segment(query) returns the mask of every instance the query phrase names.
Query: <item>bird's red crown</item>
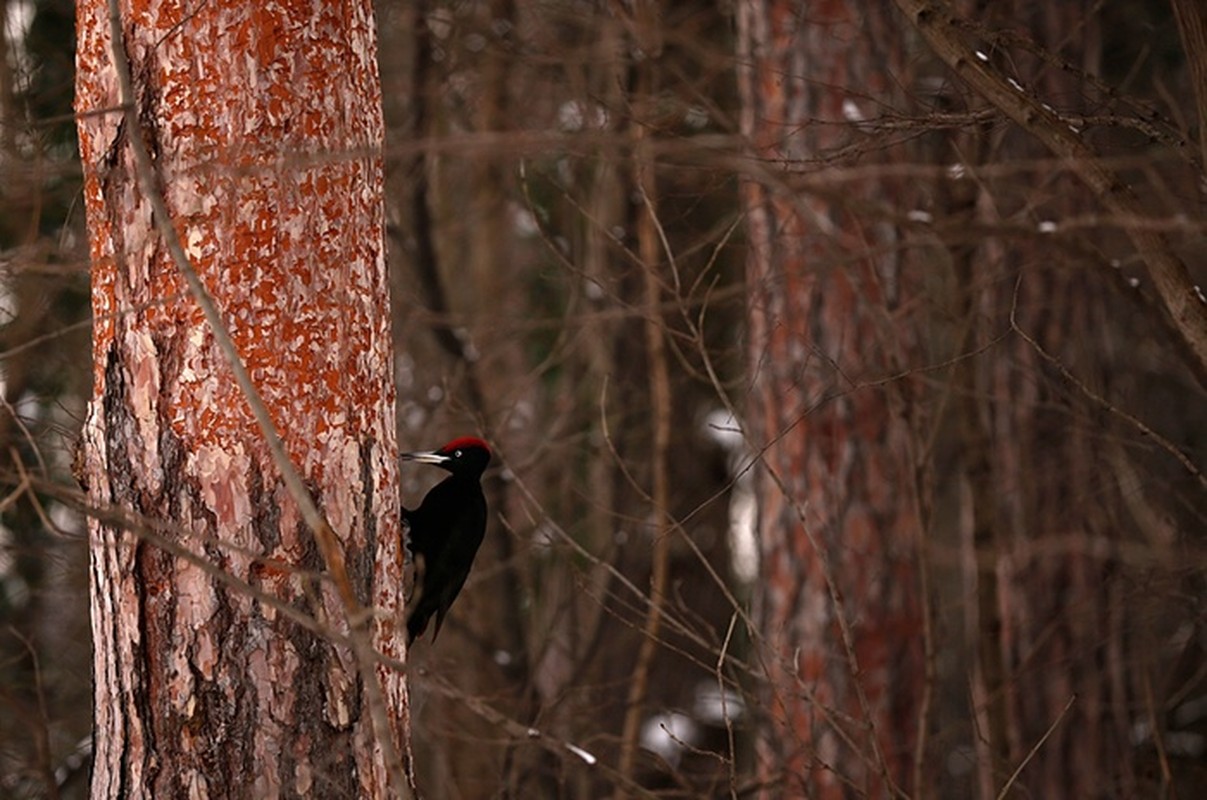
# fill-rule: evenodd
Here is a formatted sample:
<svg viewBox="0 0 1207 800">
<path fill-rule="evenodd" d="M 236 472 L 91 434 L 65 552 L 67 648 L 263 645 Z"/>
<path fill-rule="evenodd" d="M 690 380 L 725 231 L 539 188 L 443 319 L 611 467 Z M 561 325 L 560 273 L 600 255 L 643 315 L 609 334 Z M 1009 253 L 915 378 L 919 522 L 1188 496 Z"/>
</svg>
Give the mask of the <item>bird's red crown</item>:
<svg viewBox="0 0 1207 800">
<path fill-rule="evenodd" d="M 437 452 L 448 453 L 458 449 L 480 448 L 488 453 L 492 452 L 486 442 L 480 438 L 468 436 L 459 437 L 449 442 Z"/>
</svg>

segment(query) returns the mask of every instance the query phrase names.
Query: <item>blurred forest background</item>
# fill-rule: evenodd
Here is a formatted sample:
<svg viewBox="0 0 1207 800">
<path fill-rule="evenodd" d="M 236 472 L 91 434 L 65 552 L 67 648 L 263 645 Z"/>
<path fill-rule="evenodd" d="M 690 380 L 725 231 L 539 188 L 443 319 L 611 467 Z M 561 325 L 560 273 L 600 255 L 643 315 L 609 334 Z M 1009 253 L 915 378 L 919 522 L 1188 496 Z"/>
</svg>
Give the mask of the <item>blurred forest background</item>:
<svg viewBox="0 0 1207 800">
<path fill-rule="evenodd" d="M 387 130 L 387 204 L 401 447 L 426 450 L 459 433 L 485 436 L 499 456 L 485 479 L 493 517 L 473 574 L 436 644 L 419 643 L 410 655 L 413 738 L 420 787 L 428 797 L 599 797 L 635 784 L 659 796 L 1197 797 L 1207 788 L 1207 367 L 1149 276 L 1147 236 L 1157 235 L 1206 287 L 1207 34 L 1194 38 L 1195 4 L 1140 2 L 953 2 L 959 33 L 985 67 L 1040 103 L 1107 173 L 1136 192 L 1142 216 L 1123 214 L 1069 162 L 956 77 L 895 3 L 388 2 L 376 5 Z M 0 0 L 0 524 L 0 796 L 85 797 L 92 698 L 86 526 L 45 484 L 73 488 L 72 457 L 91 385 L 87 256 L 72 105 L 74 5 L 66 0 Z M 405 468 L 402 500 L 413 507 L 436 476 Z M 555 753 L 526 740 L 529 725 L 595 756 Z"/>
</svg>

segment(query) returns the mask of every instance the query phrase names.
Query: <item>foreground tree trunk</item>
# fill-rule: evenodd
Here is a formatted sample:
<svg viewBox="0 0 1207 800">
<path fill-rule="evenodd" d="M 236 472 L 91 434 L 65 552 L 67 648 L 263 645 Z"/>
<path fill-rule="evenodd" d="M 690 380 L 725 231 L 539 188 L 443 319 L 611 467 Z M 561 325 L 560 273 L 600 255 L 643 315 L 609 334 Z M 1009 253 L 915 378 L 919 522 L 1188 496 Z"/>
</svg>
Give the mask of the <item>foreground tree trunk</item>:
<svg viewBox="0 0 1207 800">
<path fill-rule="evenodd" d="M 350 654 L 283 616 L 270 597 L 333 628 L 342 616 L 311 533 L 285 490 L 247 405 L 156 229 L 145 187 L 136 181 L 128 139 L 141 135 L 154 157 L 159 186 L 189 256 L 222 312 L 232 337 L 283 438 L 288 452 L 339 537 L 361 603 L 390 612 L 399 607 L 402 580 L 387 285 L 382 243 L 382 123 L 371 3 L 316 4 L 303 17 L 283 6 L 222 0 L 196 4 L 159 0 L 122 10 L 142 129 L 134 132 L 122 123 L 105 2 L 79 2 L 77 106 L 93 270 L 95 391 L 83 433 L 82 479 L 95 506 L 131 513 L 213 566 L 174 557 L 142 535 L 95 519 L 91 526 L 96 752 L 92 791 L 96 798 L 215 796 L 385 796 L 386 766 L 366 709 L 363 683 Z M 405 725 L 405 686 L 400 673 L 380 669 L 398 745 Z M 401 658 L 403 646 L 387 613 L 372 628 L 376 648 Z M 261 599 L 221 578 L 225 573 L 268 596 Z"/>
<path fill-rule="evenodd" d="M 924 619 L 917 560 L 920 527 L 906 425 L 899 408 L 902 385 L 860 386 L 888 374 L 908 350 L 911 337 L 900 318 L 902 283 L 893 227 L 861 217 L 837 200 L 784 190 L 792 172 L 824 181 L 830 155 L 860 135 L 851 121 L 876 116 L 901 74 L 892 11 L 881 3 L 802 4 L 793 0 L 740 3 L 738 23 L 742 129 L 757 160 L 787 168 L 772 181 L 745 180 L 742 197 L 748 218 L 749 365 L 752 395 L 747 414 L 754 448 L 765 452 L 759 481 L 761 572 L 757 616 L 768 657 L 768 714 L 759 739 L 759 771 L 769 796 L 879 797 L 910 787 L 925 684 L 923 664 Z M 893 200 L 890 185 L 869 179 L 849 199 L 868 204 Z"/>
</svg>

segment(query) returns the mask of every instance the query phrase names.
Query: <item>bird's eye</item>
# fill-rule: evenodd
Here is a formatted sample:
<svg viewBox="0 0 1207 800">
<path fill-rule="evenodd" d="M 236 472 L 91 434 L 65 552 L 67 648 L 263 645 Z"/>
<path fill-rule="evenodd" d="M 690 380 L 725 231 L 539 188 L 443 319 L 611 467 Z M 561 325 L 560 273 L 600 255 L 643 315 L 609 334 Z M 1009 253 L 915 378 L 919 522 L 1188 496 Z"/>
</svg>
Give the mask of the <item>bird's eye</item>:
<svg viewBox="0 0 1207 800">
<path fill-rule="evenodd" d="M 453 454 L 454 458 L 459 458 L 462 456 L 462 452 L 459 448 L 458 450 L 455 450 Z"/>
</svg>

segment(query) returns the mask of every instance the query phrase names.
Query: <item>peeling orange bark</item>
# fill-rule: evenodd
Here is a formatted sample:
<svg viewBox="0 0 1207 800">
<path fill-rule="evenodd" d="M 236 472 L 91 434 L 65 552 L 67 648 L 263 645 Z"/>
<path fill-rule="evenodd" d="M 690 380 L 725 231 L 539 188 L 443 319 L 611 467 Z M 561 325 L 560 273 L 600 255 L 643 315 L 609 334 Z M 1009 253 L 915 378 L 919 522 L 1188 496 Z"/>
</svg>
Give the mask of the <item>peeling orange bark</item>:
<svg viewBox="0 0 1207 800">
<path fill-rule="evenodd" d="M 218 307 L 292 457 L 344 545 L 349 568 L 364 602 L 392 612 L 401 606 L 402 568 L 388 291 L 383 245 L 382 115 L 372 4 L 142 0 L 121 6 L 143 130 L 176 231 Z M 315 615 L 338 620 L 338 601 L 303 572 L 322 570 L 315 544 L 280 481 L 258 428 L 187 287 L 166 253 L 131 161 L 118 103 L 104 1 L 77 3 L 77 107 L 92 261 L 95 387 L 85 426 L 83 476 L 92 500 L 176 525 L 179 542 L 243 581 Z M 91 529 L 96 691 L 95 797 L 159 797 L 225 794 L 382 796 L 386 778 L 350 657 L 282 618 L 275 610 L 114 527 L 94 522 Z M 405 727 L 405 684 L 399 674 L 381 671 L 399 742 Z M 375 645 L 389 656 L 404 655 L 392 621 L 375 623 Z"/>
<path fill-rule="evenodd" d="M 909 788 L 924 681 L 922 641 L 923 605 L 916 572 L 920 533 L 908 447 L 909 429 L 893 397 L 903 386 L 858 386 L 891 373 L 908 354 L 911 337 L 895 317 L 902 304 L 901 267 L 891 227 L 867 221 L 838 200 L 796 193 L 750 178 L 742 184 L 742 201 L 747 215 L 748 361 L 752 389 L 746 414 L 756 450 L 764 450 L 766 466 L 758 480 L 761 569 L 756 605 L 762 635 L 768 646 L 768 720 L 759 736 L 759 774 L 770 796 L 889 797 L 892 786 Z M 742 129 L 754 157 L 764 164 L 824 174 L 830 156 L 860 134 L 853 121 L 877 115 L 901 56 L 892 51 L 896 22 L 887 3 L 767 1 L 738 4 L 738 27 Z M 858 201 L 890 201 L 889 186 L 870 180 L 857 189 Z M 844 646 L 839 614 L 850 626 L 852 648 Z M 833 578 L 840 608 L 827 584 L 827 569 Z"/>
</svg>

